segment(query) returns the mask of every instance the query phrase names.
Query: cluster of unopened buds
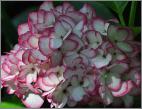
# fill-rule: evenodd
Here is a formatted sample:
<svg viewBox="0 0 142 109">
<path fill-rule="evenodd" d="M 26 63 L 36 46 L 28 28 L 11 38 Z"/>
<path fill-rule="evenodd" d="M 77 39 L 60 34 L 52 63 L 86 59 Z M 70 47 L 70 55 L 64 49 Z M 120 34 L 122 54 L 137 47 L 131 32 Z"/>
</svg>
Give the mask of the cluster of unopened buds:
<svg viewBox="0 0 142 109">
<path fill-rule="evenodd" d="M 133 104 L 133 98 L 141 93 L 140 90 L 140 62 L 139 58 L 140 48 L 140 43 L 134 41 L 132 32 L 129 28 L 116 25 L 119 21 L 112 19 L 108 20 L 104 20 L 96 15 L 95 11 L 89 4 L 85 4 L 80 10 L 75 10 L 73 6 L 66 2 L 61 6 L 54 7 L 52 2 L 44 2 L 37 11 L 29 13 L 28 22 L 18 26 L 18 44 L 15 45 L 14 49 L 5 55 L 1 56 L 1 79 L 2 87 L 7 87 L 8 94 L 14 94 L 19 97 L 26 107 L 37 108 L 41 107 L 46 99 L 50 103 L 51 107 L 56 107 L 60 108 L 65 106 L 74 107 L 77 105 L 91 105 L 95 104 L 112 105 L 116 107 L 121 105 L 125 105 L 125 107 L 131 107 Z"/>
</svg>

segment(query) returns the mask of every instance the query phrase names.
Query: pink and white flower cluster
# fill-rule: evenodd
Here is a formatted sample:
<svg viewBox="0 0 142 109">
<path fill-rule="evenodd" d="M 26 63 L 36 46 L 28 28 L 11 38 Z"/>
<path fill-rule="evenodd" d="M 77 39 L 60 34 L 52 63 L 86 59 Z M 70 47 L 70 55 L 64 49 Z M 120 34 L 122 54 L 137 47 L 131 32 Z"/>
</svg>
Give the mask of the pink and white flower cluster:
<svg viewBox="0 0 142 109">
<path fill-rule="evenodd" d="M 129 28 L 112 25 L 110 22 L 115 20 L 104 20 L 96 15 L 95 10 L 90 5 L 86 4 L 79 10 L 75 10 L 73 6 L 66 2 L 61 6 L 54 7 L 52 2 L 44 2 L 37 11 L 29 13 L 28 22 L 18 26 L 18 32 L 19 36 L 18 41 L 13 50 L 1 57 L 1 79 L 2 87 L 7 87 L 8 94 L 14 94 L 18 96 L 26 107 L 37 108 L 41 107 L 45 99 L 51 104 L 51 107 L 56 107 L 60 108 L 66 105 L 73 107 L 77 105 L 94 104 L 99 103 L 107 105 L 111 104 L 115 106 L 120 105 L 124 103 L 126 107 L 131 107 L 133 103 L 133 96 L 140 95 L 140 61 L 138 55 L 140 51 L 140 44 L 134 41 L 132 33 Z"/>
</svg>

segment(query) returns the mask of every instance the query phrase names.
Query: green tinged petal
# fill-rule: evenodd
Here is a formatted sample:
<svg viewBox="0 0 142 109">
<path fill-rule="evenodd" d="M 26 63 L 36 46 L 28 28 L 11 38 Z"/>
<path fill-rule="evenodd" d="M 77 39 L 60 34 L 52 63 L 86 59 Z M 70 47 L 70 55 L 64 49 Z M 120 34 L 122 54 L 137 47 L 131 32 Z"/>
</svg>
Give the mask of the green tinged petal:
<svg viewBox="0 0 142 109">
<path fill-rule="evenodd" d="M 120 49 L 126 52 L 132 52 L 132 47 L 128 44 L 124 42 L 118 42 L 117 45 Z"/>
</svg>

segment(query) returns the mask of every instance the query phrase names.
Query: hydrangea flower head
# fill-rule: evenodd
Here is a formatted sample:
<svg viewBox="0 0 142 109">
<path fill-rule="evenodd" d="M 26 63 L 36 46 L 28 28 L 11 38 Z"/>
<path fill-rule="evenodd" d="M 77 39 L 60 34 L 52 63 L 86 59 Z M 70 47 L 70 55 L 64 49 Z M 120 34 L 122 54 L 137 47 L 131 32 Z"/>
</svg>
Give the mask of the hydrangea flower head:
<svg viewBox="0 0 142 109">
<path fill-rule="evenodd" d="M 140 62 L 138 56 L 140 43 L 134 41 L 131 30 L 129 28 L 112 25 L 109 21 L 99 17 L 94 10 L 89 4 L 85 4 L 80 10 L 76 10 L 73 6 L 66 2 L 65 2 L 60 6 L 54 7 L 52 2 L 44 2 L 37 11 L 29 13 L 27 22 L 19 25 L 18 28 L 18 36 L 19 34 L 18 42 L 13 49 L 5 55 L 1 56 L 1 78 L 2 88 L 7 87 L 8 94 L 14 94 L 18 96 L 26 107 L 33 108 L 37 108 L 41 107 L 45 100 L 49 102 L 51 107 L 61 108 L 66 106 L 73 107 L 77 105 L 82 105 L 96 103 L 101 103 L 105 105 L 113 104 L 114 105 L 120 101 L 124 102 L 126 107 L 131 107 L 133 100 L 133 96 L 140 94 L 140 85 L 141 81 L 140 74 Z"/>
</svg>

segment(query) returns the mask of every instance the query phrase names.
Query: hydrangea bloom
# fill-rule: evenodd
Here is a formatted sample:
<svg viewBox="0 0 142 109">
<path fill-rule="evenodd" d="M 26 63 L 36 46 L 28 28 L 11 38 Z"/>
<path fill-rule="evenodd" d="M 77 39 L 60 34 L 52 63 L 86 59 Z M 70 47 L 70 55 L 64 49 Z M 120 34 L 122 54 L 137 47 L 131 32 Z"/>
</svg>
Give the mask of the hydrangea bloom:
<svg viewBox="0 0 142 109">
<path fill-rule="evenodd" d="M 129 28 L 112 25 L 109 21 L 104 20 L 96 15 L 95 10 L 90 5 L 86 4 L 79 10 L 75 10 L 73 6 L 66 2 L 61 6 L 54 7 L 52 2 L 44 2 L 37 11 L 29 13 L 28 22 L 18 25 L 18 36 L 19 34 L 18 43 L 10 52 L 3 56 L 1 56 L 1 78 L 2 88 L 7 87 L 8 94 L 14 94 L 18 96 L 26 107 L 35 108 L 41 107 L 45 99 L 51 104 L 51 107 L 56 107 L 60 108 L 66 105 L 73 107 L 78 104 L 83 105 L 85 104 L 100 103 L 107 105 L 111 104 L 115 106 L 123 101 L 126 107 L 130 107 L 133 103 L 133 96 L 140 94 L 140 85 L 141 81 L 140 74 L 140 63 L 138 55 L 140 44 L 134 41 L 131 30 Z"/>
</svg>

